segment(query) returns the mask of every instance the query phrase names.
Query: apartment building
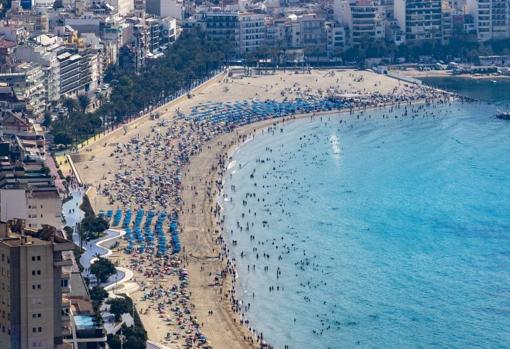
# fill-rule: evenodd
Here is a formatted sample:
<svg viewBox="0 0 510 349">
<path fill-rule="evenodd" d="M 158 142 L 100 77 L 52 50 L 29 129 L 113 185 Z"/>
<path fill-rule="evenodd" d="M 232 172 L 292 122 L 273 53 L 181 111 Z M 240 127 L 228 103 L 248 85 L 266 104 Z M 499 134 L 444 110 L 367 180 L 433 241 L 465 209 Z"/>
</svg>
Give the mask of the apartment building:
<svg viewBox="0 0 510 349">
<path fill-rule="evenodd" d="M 357 0 L 349 2 L 349 5 L 344 12 L 344 22 L 350 30 L 352 45 L 362 45 L 367 43 L 384 39 L 385 35 L 384 26 L 384 17 L 379 2 L 372 0 Z"/>
<path fill-rule="evenodd" d="M 69 274 L 62 271 L 63 267 L 72 265 L 72 260 L 63 259 L 62 252 L 73 250 L 74 244 L 63 237 L 62 233 L 49 226 L 44 226 L 38 230 L 25 228 L 22 221 L 16 221 L 11 224 L 0 222 L 0 315 L 0 347 L 14 349 L 45 348 L 63 348 L 63 338 L 70 334 L 69 302 L 63 299 L 64 295 L 69 292 Z"/>
<path fill-rule="evenodd" d="M 25 104 L 24 100 L 19 99 L 14 91 L 12 87 L 4 83 L 0 84 L 0 110 L 4 111 L 17 112 L 26 112 Z"/>
<path fill-rule="evenodd" d="M 0 220 L 7 221 L 14 219 L 24 219 L 28 228 L 41 228 L 43 223 L 60 228 L 62 224 L 62 204 L 61 199 L 52 177 L 46 169 L 37 147 L 37 141 L 23 140 L 16 136 L 8 140 L 0 141 Z"/>
<path fill-rule="evenodd" d="M 510 37 L 510 0 L 468 0 L 466 7 L 469 14 L 473 15 L 475 21 L 475 25 L 478 38 L 481 41 L 485 41 L 493 39 L 502 39 Z"/>
<path fill-rule="evenodd" d="M 146 0 L 146 9 L 147 13 L 157 16 L 164 17 L 171 17 L 180 20 L 184 19 L 183 18 L 184 9 L 183 2 L 178 0 Z"/>
<path fill-rule="evenodd" d="M 326 30 L 327 42 L 327 52 L 332 53 L 339 52 L 343 51 L 346 47 L 347 42 L 346 39 L 346 32 L 345 27 L 341 25 L 337 22 L 326 22 L 325 26 Z"/>
<path fill-rule="evenodd" d="M 33 62 L 38 64 L 44 72 L 44 81 L 46 96 L 46 102 L 53 106 L 58 104 L 60 100 L 60 67 L 56 52 L 63 47 L 63 43 L 62 39 L 56 36 L 52 36 L 44 34 L 36 37 L 26 45 L 18 46 L 14 55 L 16 60 L 22 62 Z"/>
<path fill-rule="evenodd" d="M 255 51 L 260 48 L 265 41 L 265 16 L 261 14 L 241 13 L 239 15 L 239 52 L 242 54 Z"/>
<path fill-rule="evenodd" d="M 46 108 L 46 96 L 47 96 L 44 82 L 45 78 L 44 72 L 38 64 L 28 62 L 24 62 L 14 66 L 11 72 L 1 73 L 0 76 L 0 82 L 4 83 L 12 87 L 17 97 L 26 101 L 26 110 L 35 118 L 43 117 L 42 116 Z"/>
<path fill-rule="evenodd" d="M 69 50 L 65 50 L 57 56 L 60 67 L 60 93 L 61 99 L 67 97 L 71 97 L 95 88 L 98 83 L 100 67 L 98 67 L 101 61 L 98 56 L 98 51 L 93 48 L 84 48 L 75 53 Z"/>
<path fill-rule="evenodd" d="M 441 41 L 442 37 L 442 0 L 394 0 L 394 15 L 400 27 L 405 34 L 407 43 L 429 41 Z"/>
<path fill-rule="evenodd" d="M 41 126 L 28 117 L 27 115 L 21 112 L 16 112 L 8 109 L 0 110 L 0 137 L 9 140 L 18 137 L 22 143 L 32 142 L 37 148 L 38 146 L 41 156 L 41 160 L 44 159 L 45 145 L 45 139 L 44 132 Z"/>
<path fill-rule="evenodd" d="M 125 16 L 132 12 L 134 9 L 135 4 L 133 0 L 107 0 L 107 3 L 112 6 L 117 14 L 121 16 Z"/>
<path fill-rule="evenodd" d="M 209 39 L 217 41 L 226 41 L 232 43 L 235 49 L 239 50 L 239 13 L 235 11 L 224 11 L 217 8 L 213 8 L 199 14 L 199 21 L 203 23 L 205 32 Z"/>
</svg>

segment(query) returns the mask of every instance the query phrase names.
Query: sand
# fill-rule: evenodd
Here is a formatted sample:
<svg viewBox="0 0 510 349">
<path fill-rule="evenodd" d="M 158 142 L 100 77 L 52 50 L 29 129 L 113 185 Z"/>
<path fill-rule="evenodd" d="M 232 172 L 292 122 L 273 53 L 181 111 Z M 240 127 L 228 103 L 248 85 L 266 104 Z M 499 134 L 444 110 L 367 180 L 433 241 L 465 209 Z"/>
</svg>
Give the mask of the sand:
<svg viewBox="0 0 510 349">
<path fill-rule="evenodd" d="M 310 75 L 279 71 L 275 74 L 240 79 L 225 77 L 220 77 L 196 90 L 191 99 L 183 98 L 160 108 L 162 114 L 159 120 L 142 119 L 91 144 L 72 156 L 76 168 L 84 183 L 97 189 L 115 180 L 114 175 L 125 168 L 142 173 L 147 166 L 143 163 L 130 163 L 111 154 L 118 143 L 127 144 L 134 137 L 143 137 L 164 126 L 162 122 L 171 122 L 175 118 L 177 109 L 184 113 L 189 113 L 192 107 L 207 102 L 221 102 L 252 99 L 266 99 L 281 100 L 306 94 L 324 96 L 328 92 L 366 95 L 376 92 L 382 93 L 413 94 L 413 87 L 394 79 L 368 71 L 340 70 L 313 70 Z M 246 328 L 240 325 L 223 293 L 231 287 L 232 281 L 230 277 L 223 279 L 221 286 L 209 286 L 215 274 L 226 266 L 218 257 L 220 246 L 216 244 L 214 231 L 218 229 L 210 212 L 216 196 L 207 195 L 207 189 L 215 179 L 216 171 L 210 171 L 218 159 L 218 154 L 227 152 L 239 135 L 247 133 L 275 121 L 265 121 L 254 125 L 242 127 L 231 133 L 222 135 L 202 147 L 203 151 L 193 158 L 183 171 L 182 192 L 181 240 L 185 250 L 182 254 L 182 260 L 189 272 L 189 288 L 194 314 L 209 342 L 215 348 L 249 348 L 254 346 L 242 339 L 250 334 Z M 182 344 L 182 341 L 167 342 L 164 337 L 166 332 L 179 331 L 179 325 L 167 322 L 167 317 L 154 311 L 154 303 L 142 300 L 143 288 L 152 285 L 168 288 L 177 283 L 174 275 L 164 279 L 147 277 L 142 268 L 134 271 L 134 280 L 143 287 L 131 294 L 140 313 L 150 340 L 168 345 Z M 95 211 L 112 209 L 120 205 L 107 197 L 99 194 L 90 199 Z M 119 265 L 129 268 L 131 256 L 118 251 L 115 255 Z M 150 208 L 148 202 L 144 208 Z M 189 210 L 194 203 L 194 210 Z M 145 309 L 151 310 L 146 314 Z"/>
</svg>

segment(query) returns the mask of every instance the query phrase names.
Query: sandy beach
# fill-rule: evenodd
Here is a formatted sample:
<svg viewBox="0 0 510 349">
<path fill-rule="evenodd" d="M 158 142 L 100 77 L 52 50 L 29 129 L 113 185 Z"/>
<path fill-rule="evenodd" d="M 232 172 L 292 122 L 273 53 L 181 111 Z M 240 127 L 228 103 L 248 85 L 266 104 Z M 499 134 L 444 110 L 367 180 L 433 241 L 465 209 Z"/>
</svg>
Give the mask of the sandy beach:
<svg viewBox="0 0 510 349">
<path fill-rule="evenodd" d="M 207 338 L 208 344 L 215 348 L 244 348 L 261 347 L 249 324 L 241 324 L 232 304 L 233 273 L 221 234 L 221 230 L 215 220 L 216 198 L 228 152 L 256 130 L 274 123 L 275 119 L 237 128 L 232 133 L 224 126 L 202 124 L 176 117 L 177 112 L 188 115 L 194 106 L 209 102 L 222 103 L 243 100 L 290 100 L 306 96 L 325 97 L 330 93 L 355 95 L 365 98 L 359 108 L 375 107 L 396 102 L 405 104 L 436 97 L 446 98 L 440 93 L 424 87 L 411 86 L 403 82 L 368 71 L 340 70 L 312 70 L 310 74 L 278 71 L 273 75 L 240 78 L 220 77 L 196 90 L 191 98 L 182 98 L 160 108 L 162 116 L 154 121 L 147 117 L 88 146 L 72 156 L 76 168 L 85 184 L 92 187 L 90 201 L 96 211 L 123 208 L 178 212 L 183 252 L 164 261 L 146 253 L 125 254 L 126 241 L 122 241 L 112 257 L 119 266 L 132 269 L 139 288 L 131 293 L 151 340 L 169 346 L 202 347 L 199 342 L 188 339 L 198 328 Z M 190 276 L 183 287 L 183 270 Z"/>
</svg>

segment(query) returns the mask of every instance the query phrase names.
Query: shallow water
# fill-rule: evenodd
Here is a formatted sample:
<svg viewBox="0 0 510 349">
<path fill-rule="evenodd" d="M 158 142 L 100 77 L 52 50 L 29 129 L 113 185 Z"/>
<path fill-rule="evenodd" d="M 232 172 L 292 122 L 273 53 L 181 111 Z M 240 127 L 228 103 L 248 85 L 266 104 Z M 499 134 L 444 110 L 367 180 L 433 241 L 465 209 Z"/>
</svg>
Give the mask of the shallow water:
<svg viewBox="0 0 510 349">
<path fill-rule="evenodd" d="M 251 303 L 246 317 L 277 349 L 287 345 L 294 348 L 510 348 L 510 199 L 510 123 L 495 119 L 496 108 L 485 104 L 456 104 L 447 106 L 419 110 L 419 118 L 402 117 L 402 112 L 373 111 L 339 124 L 339 118 L 295 121 L 274 132 L 257 136 L 234 154 L 235 164 L 227 171 L 225 195 L 233 201 L 224 201 L 227 234 L 232 255 L 237 261 L 239 273 L 239 289 L 244 295 L 245 304 Z M 383 113 L 392 117 L 383 119 Z M 277 279 L 277 267 L 281 274 Z"/>
</svg>

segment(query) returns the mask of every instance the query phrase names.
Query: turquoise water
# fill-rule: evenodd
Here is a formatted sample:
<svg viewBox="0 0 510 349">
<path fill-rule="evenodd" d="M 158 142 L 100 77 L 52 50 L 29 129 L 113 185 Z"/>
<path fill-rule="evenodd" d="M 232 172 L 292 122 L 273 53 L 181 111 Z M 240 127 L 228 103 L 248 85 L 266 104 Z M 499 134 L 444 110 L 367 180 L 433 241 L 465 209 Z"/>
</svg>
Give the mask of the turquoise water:
<svg viewBox="0 0 510 349">
<path fill-rule="evenodd" d="M 402 118 L 403 111 L 372 111 L 357 117 L 330 118 L 298 121 L 259 136 L 236 151 L 226 178 L 225 221 L 232 257 L 236 257 L 239 273 L 239 290 L 243 295 L 249 321 L 274 347 L 307 348 L 510 348 L 510 123 L 495 119 L 496 107 L 483 104 L 459 104 L 423 109 Z"/>
</svg>

